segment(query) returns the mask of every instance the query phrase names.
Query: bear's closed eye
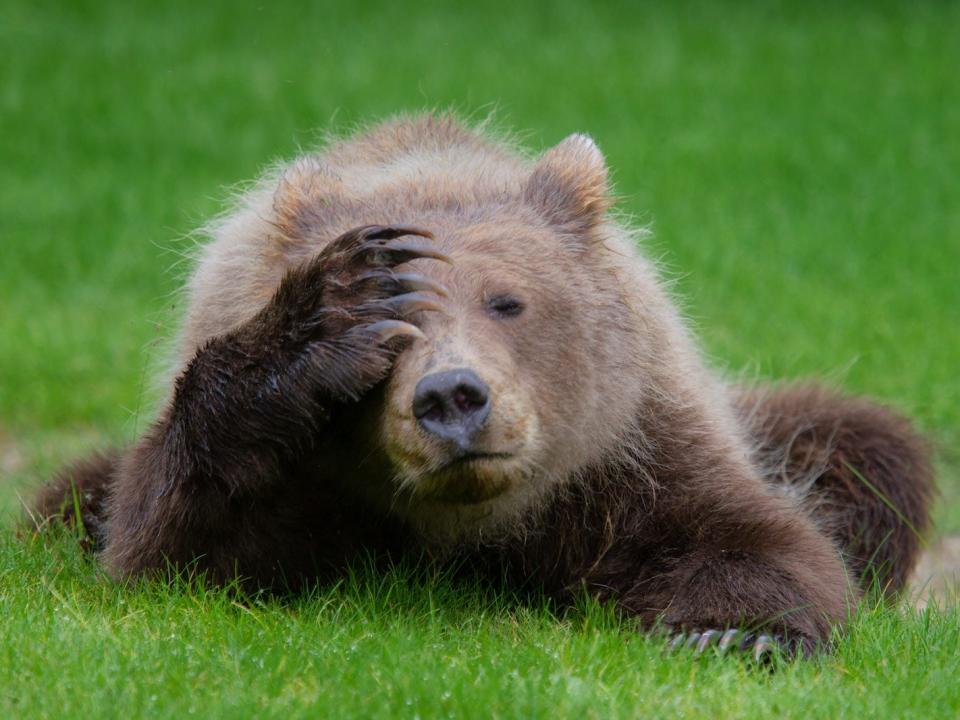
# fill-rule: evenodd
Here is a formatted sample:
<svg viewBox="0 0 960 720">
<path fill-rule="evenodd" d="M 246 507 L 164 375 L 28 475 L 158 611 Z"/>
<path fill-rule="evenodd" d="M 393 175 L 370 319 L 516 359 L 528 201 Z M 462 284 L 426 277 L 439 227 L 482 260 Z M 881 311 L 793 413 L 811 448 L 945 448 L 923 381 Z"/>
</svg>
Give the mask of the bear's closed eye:
<svg viewBox="0 0 960 720">
<path fill-rule="evenodd" d="M 518 298 L 508 294 L 501 294 L 489 298 L 486 302 L 487 306 L 491 313 L 498 317 L 514 317 L 520 315 L 526 307 Z"/>
</svg>

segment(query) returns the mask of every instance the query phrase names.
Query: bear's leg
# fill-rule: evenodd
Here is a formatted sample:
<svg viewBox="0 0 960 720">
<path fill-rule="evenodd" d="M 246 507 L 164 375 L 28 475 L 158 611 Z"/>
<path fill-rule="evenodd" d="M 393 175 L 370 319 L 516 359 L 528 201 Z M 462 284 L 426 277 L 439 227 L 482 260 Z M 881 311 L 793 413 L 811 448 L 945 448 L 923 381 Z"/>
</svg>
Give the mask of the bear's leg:
<svg viewBox="0 0 960 720">
<path fill-rule="evenodd" d="M 890 597 L 903 588 L 913 568 L 930 521 L 930 505 L 934 490 L 929 447 L 905 419 L 888 409 L 860 398 L 846 397 L 819 386 L 803 385 L 741 391 L 737 398 L 737 406 L 757 445 L 758 461 L 768 469 L 768 478 L 787 494 L 798 497 L 821 528 L 830 535 L 865 590 L 874 584 Z"/>
<path fill-rule="evenodd" d="M 308 569 L 312 552 L 305 544 L 313 530 L 322 529 L 328 537 L 339 537 L 336 511 L 323 519 L 325 500 L 315 472 L 298 470 L 322 440 L 324 429 L 339 406 L 360 396 L 387 375 L 400 340 L 419 334 L 417 327 L 397 319 L 415 311 L 438 309 L 437 301 L 420 290 L 443 291 L 421 275 L 392 273 L 392 267 L 415 258 L 447 258 L 426 244 L 403 239 L 408 235 L 430 235 L 411 228 L 366 227 L 350 231 L 326 247 L 315 259 L 288 274 L 265 309 L 237 329 L 204 345 L 176 383 L 174 396 L 162 416 L 133 449 L 120 458 L 112 475 L 103 559 L 112 574 L 124 576 L 192 562 L 221 582 L 241 574 L 262 585 Z"/>
<path fill-rule="evenodd" d="M 662 623 L 677 633 L 673 643 L 690 645 L 700 652 L 716 644 L 722 649 L 732 646 L 750 650 L 759 656 L 778 644 L 788 649 L 810 652 L 827 641 L 832 627 L 842 625 L 857 593 L 828 539 L 788 503 L 747 492 L 738 498 L 714 496 L 715 510 L 708 516 L 688 518 L 689 527 L 674 526 L 649 551 L 648 561 L 633 569 L 638 574 L 620 602 L 652 625 Z"/>
<path fill-rule="evenodd" d="M 762 651 L 772 638 L 781 638 L 790 646 L 810 650 L 828 640 L 832 628 L 843 624 L 859 592 L 829 537 L 793 502 L 772 492 L 751 461 L 749 450 L 724 408 L 707 403 L 695 388 L 678 385 L 652 396 L 645 415 L 650 418 L 638 443 L 654 481 L 600 482 L 591 493 L 589 508 L 567 510 L 570 519 L 588 511 L 586 520 L 557 527 L 555 536 L 580 537 L 579 544 L 590 548 L 574 556 L 568 551 L 559 561 L 572 556 L 576 563 L 566 569 L 567 577 L 584 583 L 651 627 L 663 625 L 704 647 L 721 640 L 730 629 L 743 631 L 739 641 L 751 637 L 753 649 Z"/>
</svg>

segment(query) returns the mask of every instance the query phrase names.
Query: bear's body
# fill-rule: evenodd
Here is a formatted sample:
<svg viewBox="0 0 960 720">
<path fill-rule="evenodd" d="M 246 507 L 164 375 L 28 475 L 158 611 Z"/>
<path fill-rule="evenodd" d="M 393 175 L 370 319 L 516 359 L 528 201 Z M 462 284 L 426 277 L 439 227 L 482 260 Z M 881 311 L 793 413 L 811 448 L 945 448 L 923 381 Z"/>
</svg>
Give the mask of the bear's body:
<svg viewBox="0 0 960 720">
<path fill-rule="evenodd" d="M 875 577 L 889 593 L 902 587 L 928 520 L 931 474 L 924 445 L 905 421 L 877 405 L 810 387 L 744 391 L 725 386 L 705 368 L 684 323 L 627 228 L 610 217 L 605 163 L 591 139 L 576 134 L 534 161 L 448 117 L 431 115 L 391 121 L 272 174 L 213 228 L 192 280 L 175 381 L 158 420 L 135 447 L 67 468 L 39 497 L 40 516 L 69 515 L 62 500 L 76 484 L 107 568 L 118 577 L 193 562 L 220 581 L 240 575 L 261 586 L 286 587 L 339 572 L 360 553 L 464 555 L 565 598 L 582 586 L 653 625 L 657 621 L 690 632 L 759 625 L 810 646 L 843 621 L 862 583 Z"/>
</svg>

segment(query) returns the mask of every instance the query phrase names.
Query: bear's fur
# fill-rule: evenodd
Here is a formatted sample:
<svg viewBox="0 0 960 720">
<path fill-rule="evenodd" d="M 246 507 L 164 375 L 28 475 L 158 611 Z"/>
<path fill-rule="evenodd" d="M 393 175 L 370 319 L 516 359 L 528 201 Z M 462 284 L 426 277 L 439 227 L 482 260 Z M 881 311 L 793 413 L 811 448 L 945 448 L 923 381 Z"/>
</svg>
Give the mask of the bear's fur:
<svg viewBox="0 0 960 720">
<path fill-rule="evenodd" d="M 240 575 L 260 587 L 289 588 L 339 572 L 360 553 L 455 555 L 565 598 L 583 587 L 643 620 L 691 632 L 759 626 L 809 647 L 825 639 L 870 581 L 892 595 L 903 586 L 927 523 L 932 484 L 927 448 L 905 420 L 878 405 L 813 386 L 745 389 L 725 385 L 709 371 L 652 264 L 636 252 L 637 234 L 613 217 L 605 160 L 591 138 L 574 134 L 535 160 L 446 115 L 424 115 L 387 122 L 269 174 L 213 227 L 188 288 L 190 300 L 170 389 L 159 418 L 135 447 L 70 467 L 39 495 L 37 517 L 70 517 L 75 487 L 106 568 L 120 578 L 193 562 L 220 582 Z M 417 383 L 428 375 L 464 368 L 473 370 L 489 388 L 490 413 L 466 454 L 426 430 L 412 410 Z"/>
</svg>

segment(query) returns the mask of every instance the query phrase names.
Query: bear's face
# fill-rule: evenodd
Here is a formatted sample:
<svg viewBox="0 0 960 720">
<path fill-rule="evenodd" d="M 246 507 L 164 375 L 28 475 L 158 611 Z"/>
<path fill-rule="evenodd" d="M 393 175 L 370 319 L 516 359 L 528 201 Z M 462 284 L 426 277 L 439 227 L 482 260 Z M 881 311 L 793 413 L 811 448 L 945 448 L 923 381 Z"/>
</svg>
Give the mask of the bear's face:
<svg viewBox="0 0 960 720">
<path fill-rule="evenodd" d="M 590 281 L 576 264 L 576 256 L 560 248 L 554 231 L 514 219 L 497 219 L 457 228 L 433 229 L 437 243 L 453 262 L 448 266 L 432 261 L 416 261 L 412 267 L 441 283 L 447 290 L 443 312 L 425 312 L 417 321 L 424 334 L 399 356 L 386 389 L 380 436 L 399 485 L 413 497 L 451 505 L 479 504 L 505 494 L 515 496 L 541 492 L 537 485 L 565 475 L 572 459 L 566 457 L 564 437 L 578 425 L 575 417 L 585 411 L 589 357 L 582 349 L 586 334 L 574 299 L 581 293 L 569 291 Z"/>
<path fill-rule="evenodd" d="M 399 355 L 384 392 L 375 439 L 388 459 L 392 478 L 390 506 L 442 541 L 493 535 L 525 516 L 610 446 L 635 406 L 634 389 L 617 388 L 616 374 L 633 352 L 634 316 L 622 293 L 616 270 L 624 256 L 608 245 L 604 220 L 605 168 L 600 154 L 590 140 L 574 135 L 540 160 L 518 197 L 466 222 L 440 214 L 408 220 L 433 232 L 435 245 L 453 260 L 449 265 L 433 260 L 416 260 L 409 267 L 442 284 L 447 290 L 443 312 L 424 312 L 415 320 L 424 334 Z"/>
</svg>

